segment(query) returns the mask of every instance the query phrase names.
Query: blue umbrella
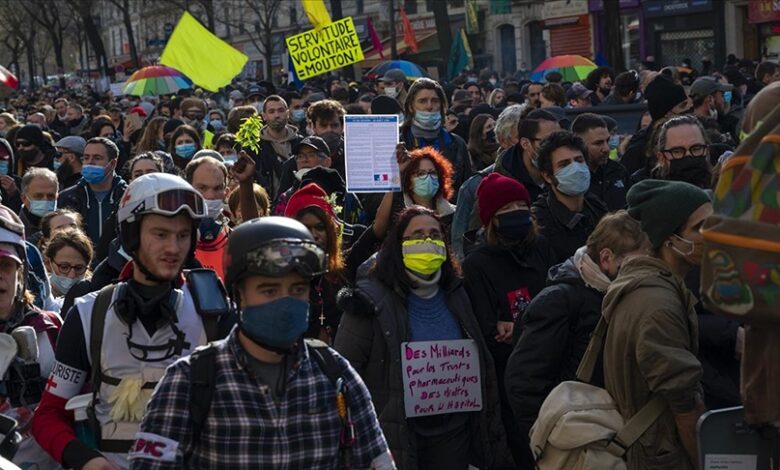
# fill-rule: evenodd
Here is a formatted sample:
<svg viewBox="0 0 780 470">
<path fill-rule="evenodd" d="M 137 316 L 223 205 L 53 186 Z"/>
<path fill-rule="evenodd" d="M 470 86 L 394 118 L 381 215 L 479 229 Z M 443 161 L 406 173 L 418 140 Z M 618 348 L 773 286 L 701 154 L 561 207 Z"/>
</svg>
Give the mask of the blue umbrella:
<svg viewBox="0 0 780 470">
<path fill-rule="evenodd" d="M 410 79 L 416 79 L 422 77 L 428 77 L 428 75 L 423 68 L 416 64 L 405 60 L 391 60 L 389 61 L 381 62 L 371 69 L 368 73 L 369 77 L 382 76 L 389 70 L 394 69 L 399 69 Z"/>
</svg>

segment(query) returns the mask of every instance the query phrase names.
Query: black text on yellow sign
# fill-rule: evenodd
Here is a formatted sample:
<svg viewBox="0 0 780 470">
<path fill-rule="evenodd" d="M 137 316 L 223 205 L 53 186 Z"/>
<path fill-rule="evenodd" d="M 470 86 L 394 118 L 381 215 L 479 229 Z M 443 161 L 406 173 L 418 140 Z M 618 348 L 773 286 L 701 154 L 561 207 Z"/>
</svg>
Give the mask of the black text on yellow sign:
<svg viewBox="0 0 780 470">
<path fill-rule="evenodd" d="M 362 61 L 364 57 L 352 18 L 348 17 L 324 26 L 318 31 L 312 30 L 286 38 L 287 47 L 299 79 L 305 80 L 318 75 Z"/>
</svg>

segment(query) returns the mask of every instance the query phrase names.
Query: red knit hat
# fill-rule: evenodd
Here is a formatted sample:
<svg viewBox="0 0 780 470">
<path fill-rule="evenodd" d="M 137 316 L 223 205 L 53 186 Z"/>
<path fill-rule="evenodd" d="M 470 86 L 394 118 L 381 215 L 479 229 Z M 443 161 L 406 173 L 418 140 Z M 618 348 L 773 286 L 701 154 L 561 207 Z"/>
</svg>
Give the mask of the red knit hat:
<svg viewBox="0 0 780 470">
<path fill-rule="evenodd" d="M 531 203 L 529 193 L 523 184 L 512 178 L 504 176 L 494 172 L 483 178 L 478 187 L 476 193 L 480 219 L 483 225 L 487 226 L 492 218 L 499 209 L 505 205 L 514 201 L 523 201 L 530 207 Z"/>
<path fill-rule="evenodd" d="M 296 191 L 290 198 L 285 208 L 284 216 L 293 218 L 297 217 L 298 213 L 304 209 L 311 207 L 317 207 L 321 209 L 332 218 L 336 218 L 333 208 L 327 200 L 327 195 L 323 189 L 315 183 L 310 183 Z"/>
</svg>

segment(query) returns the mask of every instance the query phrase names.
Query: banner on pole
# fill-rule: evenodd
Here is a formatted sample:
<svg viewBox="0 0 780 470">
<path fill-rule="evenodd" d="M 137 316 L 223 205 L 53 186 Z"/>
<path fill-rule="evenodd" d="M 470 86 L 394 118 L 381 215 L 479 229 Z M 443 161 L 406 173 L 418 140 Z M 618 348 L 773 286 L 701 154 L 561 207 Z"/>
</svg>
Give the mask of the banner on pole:
<svg viewBox="0 0 780 470">
<path fill-rule="evenodd" d="M 297 35 L 286 38 L 286 45 L 298 78 L 304 80 L 362 61 L 364 58 L 360 42 L 351 16 L 323 26 L 318 30 L 310 30 Z"/>
</svg>

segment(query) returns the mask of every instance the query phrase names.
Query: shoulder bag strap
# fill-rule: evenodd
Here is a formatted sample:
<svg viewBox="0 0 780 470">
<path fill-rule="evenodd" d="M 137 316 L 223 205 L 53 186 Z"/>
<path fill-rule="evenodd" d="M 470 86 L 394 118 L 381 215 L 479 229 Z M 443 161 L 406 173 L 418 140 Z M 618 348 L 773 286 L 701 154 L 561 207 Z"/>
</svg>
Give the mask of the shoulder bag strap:
<svg viewBox="0 0 780 470">
<path fill-rule="evenodd" d="M 101 363 L 103 334 L 107 312 L 110 307 L 113 294 L 116 285 L 112 284 L 102 288 L 99 292 L 93 305 L 92 310 L 90 326 L 90 338 L 91 374 L 91 379 L 93 390 L 98 391 L 103 378 Z"/>
</svg>

